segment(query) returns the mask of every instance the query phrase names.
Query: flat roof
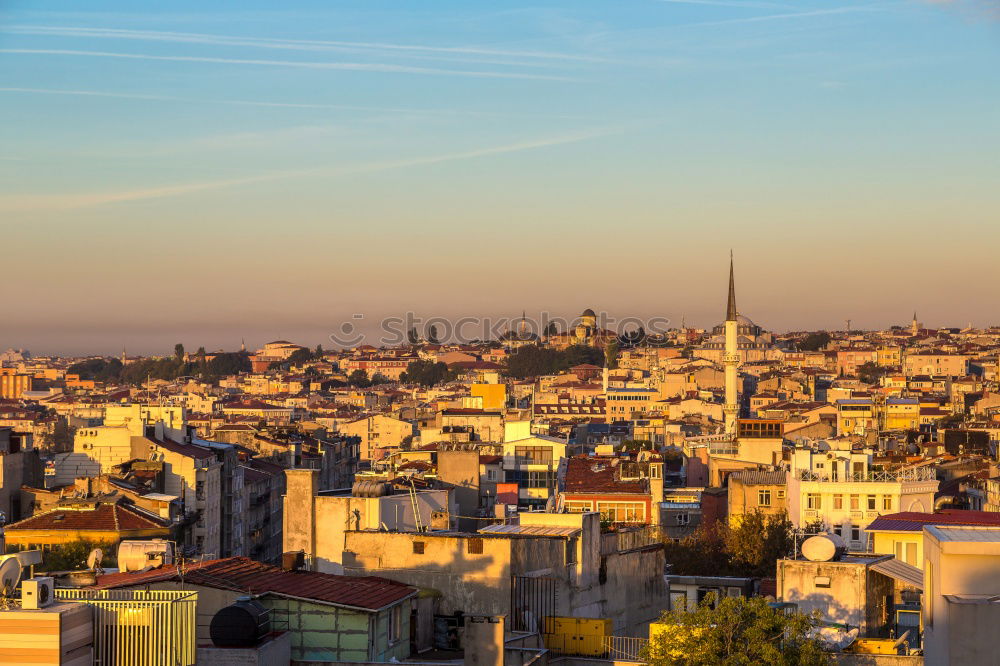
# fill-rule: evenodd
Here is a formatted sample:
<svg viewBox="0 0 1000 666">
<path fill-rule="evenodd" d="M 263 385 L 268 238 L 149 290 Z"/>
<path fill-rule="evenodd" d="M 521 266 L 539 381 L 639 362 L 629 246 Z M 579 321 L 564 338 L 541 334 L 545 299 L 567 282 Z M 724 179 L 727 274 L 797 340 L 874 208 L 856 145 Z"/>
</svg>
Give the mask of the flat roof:
<svg viewBox="0 0 1000 666">
<path fill-rule="evenodd" d="M 508 535 L 545 536 L 556 537 L 572 537 L 580 534 L 582 531 L 579 527 L 559 526 L 506 525 L 491 525 L 479 529 L 479 533 L 489 534 Z"/>
<path fill-rule="evenodd" d="M 977 542 L 1000 543 L 1000 527 L 988 526 L 952 526 L 926 525 L 925 529 L 936 537 L 938 541 L 961 542 Z"/>
</svg>

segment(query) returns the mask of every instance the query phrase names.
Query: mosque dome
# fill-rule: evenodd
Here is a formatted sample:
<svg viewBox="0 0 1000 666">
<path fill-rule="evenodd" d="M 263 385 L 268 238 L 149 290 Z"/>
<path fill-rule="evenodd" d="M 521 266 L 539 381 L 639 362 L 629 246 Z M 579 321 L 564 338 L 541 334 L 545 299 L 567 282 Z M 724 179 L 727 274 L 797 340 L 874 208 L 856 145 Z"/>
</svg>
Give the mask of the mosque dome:
<svg viewBox="0 0 1000 666">
<path fill-rule="evenodd" d="M 592 309 L 588 308 L 581 313 L 581 317 L 585 317 L 596 318 L 596 314 Z"/>
</svg>

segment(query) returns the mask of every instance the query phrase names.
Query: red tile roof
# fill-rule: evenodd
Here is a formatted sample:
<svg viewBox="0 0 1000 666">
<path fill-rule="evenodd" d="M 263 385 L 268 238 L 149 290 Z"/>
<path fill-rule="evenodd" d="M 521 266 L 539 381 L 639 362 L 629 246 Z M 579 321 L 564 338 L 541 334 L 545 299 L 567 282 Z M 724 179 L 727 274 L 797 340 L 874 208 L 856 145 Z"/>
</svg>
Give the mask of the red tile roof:
<svg viewBox="0 0 1000 666">
<path fill-rule="evenodd" d="M 925 525 L 961 525 L 1000 526 L 1000 513 L 994 512 L 958 510 L 945 510 L 937 513 L 904 512 L 880 516 L 873 521 L 866 529 L 870 531 L 876 530 L 893 531 L 921 531 Z"/>
<path fill-rule="evenodd" d="M 101 504 L 96 507 L 90 506 L 86 509 L 59 507 L 4 527 L 7 532 L 16 532 L 22 530 L 73 530 L 96 531 L 123 531 L 168 528 L 170 523 L 122 504 Z"/>
<path fill-rule="evenodd" d="M 618 493 L 649 495 L 649 487 L 646 479 L 621 480 L 619 475 L 620 465 L 618 459 L 610 458 L 572 458 L 568 460 L 565 481 L 565 494 L 585 493 L 620 494 Z"/>
<path fill-rule="evenodd" d="M 344 576 L 308 571 L 288 571 L 243 557 L 234 557 L 184 564 L 184 582 L 196 585 L 245 592 L 256 595 L 272 594 L 373 611 L 379 610 L 416 594 L 419 590 L 405 584 L 379 577 Z M 96 589 L 110 589 L 181 580 L 175 564 L 146 572 L 109 574 L 98 577 Z"/>
</svg>

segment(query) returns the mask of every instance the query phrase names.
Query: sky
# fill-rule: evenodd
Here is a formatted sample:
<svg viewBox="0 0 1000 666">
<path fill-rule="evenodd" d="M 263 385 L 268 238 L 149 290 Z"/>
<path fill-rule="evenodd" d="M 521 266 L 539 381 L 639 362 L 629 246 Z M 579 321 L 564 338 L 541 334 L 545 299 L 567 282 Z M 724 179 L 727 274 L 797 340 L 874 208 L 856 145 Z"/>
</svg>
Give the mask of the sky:
<svg viewBox="0 0 1000 666">
<path fill-rule="evenodd" d="M 729 251 L 734 250 L 740 311 L 773 331 L 905 324 L 915 311 L 927 326 L 998 323 L 997 257 L 1000 234 L 1000 1 L 647 0 L 532 2 L 258 2 L 56 2 L 4 0 L 0 2 L 0 241 L 6 278 L 0 283 L 0 348 L 27 348 L 36 353 L 170 353 L 175 342 L 215 349 L 253 348 L 276 338 L 335 347 L 329 336 L 348 321 L 371 340 L 384 318 L 555 316 L 571 319 L 587 306 L 613 317 L 657 318 L 709 327 L 724 317 Z"/>
</svg>

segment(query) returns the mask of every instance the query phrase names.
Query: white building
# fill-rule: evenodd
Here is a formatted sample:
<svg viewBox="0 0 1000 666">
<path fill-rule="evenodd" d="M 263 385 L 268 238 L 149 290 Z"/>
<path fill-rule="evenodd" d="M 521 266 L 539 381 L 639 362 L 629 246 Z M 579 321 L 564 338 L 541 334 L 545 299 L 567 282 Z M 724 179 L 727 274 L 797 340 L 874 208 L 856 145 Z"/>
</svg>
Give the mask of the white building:
<svg viewBox="0 0 1000 666">
<path fill-rule="evenodd" d="M 901 512 L 933 512 L 934 495 L 938 488 L 934 470 L 928 467 L 893 471 L 871 470 L 871 453 L 867 451 L 837 450 L 821 446 L 816 449 L 800 448 L 794 451 L 790 470 L 787 475 L 787 491 L 789 518 L 797 528 L 819 523 L 840 534 L 851 550 L 867 550 L 865 527 L 880 515 Z"/>
</svg>

